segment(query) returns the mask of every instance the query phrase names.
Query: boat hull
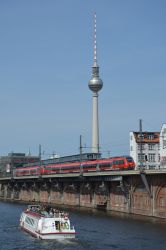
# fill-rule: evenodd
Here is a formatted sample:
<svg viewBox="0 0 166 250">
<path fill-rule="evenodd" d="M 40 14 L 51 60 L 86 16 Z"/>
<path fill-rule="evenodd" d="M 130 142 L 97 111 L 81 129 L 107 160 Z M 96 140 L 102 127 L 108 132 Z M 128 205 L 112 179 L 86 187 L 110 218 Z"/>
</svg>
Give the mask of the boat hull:
<svg viewBox="0 0 166 250">
<path fill-rule="evenodd" d="M 32 230 L 33 229 L 29 229 L 23 226 L 22 225 L 21 229 L 26 232 L 30 234 L 34 237 L 40 239 L 45 239 L 49 240 L 50 238 L 50 240 L 57 239 L 74 239 L 75 237 L 75 232 L 69 232 L 71 233 L 66 232 L 65 234 L 65 232 L 57 233 L 45 233 L 47 234 L 37 232 Z"/>
</svg>

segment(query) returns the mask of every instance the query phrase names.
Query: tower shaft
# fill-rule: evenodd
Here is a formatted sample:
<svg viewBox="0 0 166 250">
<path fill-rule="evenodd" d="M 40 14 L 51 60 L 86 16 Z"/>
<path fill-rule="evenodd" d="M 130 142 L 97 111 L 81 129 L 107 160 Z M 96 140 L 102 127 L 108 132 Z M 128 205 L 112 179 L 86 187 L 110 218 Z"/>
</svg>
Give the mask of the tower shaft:
<svg viewBox="0 0 166 250">
<path fill-rule="evenodd" d="M 99 153 L 99 125 L 98 108 L 98 94 L 97 92 L 93 92 L 93 107 L 92 124 L 92 152 L 95 153 Z"/>
</svg>

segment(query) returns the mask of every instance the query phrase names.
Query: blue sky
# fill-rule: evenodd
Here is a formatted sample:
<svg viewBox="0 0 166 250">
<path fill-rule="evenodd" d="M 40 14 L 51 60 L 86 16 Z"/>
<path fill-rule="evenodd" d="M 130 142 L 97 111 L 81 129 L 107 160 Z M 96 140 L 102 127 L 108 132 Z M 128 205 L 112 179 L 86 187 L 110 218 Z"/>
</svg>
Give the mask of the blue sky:
<svg viewBox="0 0 166 250">
<path fill-rule="evenodd" d="M 101 151 L 107 156 L 109 150 L 111 155 L 129 154 L 129 131 L 137 131 L 139 126 L 139 119 L 143 118 L 143 129 L 149 131 L 159 131 L 162 123 L 166 122 L 165 109 L 166 105 L 166 33 L 165 29 L 166 19 L 166 0 L 105 0 L 101 1 L 89 0 L 4 0 L 0 0 L 0 7 L 0 114 L 1 118 L 0 125 L 0 155 L 4 155 L 10 152 L 23 152 L 27 153 L 30 148 L 32 154 L 38 154 L 38 145 L 41 144 L 44 152 L 43 158 L 47 158 L 53 151 L 61 155 L 66 155 L 78 153 L 79 143 L 79 135 L 82 135 L 83 144 L 87 147 L 86 151 L 91 151 L 92 99 L 92 94 L 88 87 L 88 82 L 91 77 L 91 67 L 93 63 L 93 13 L 97 12 L 97 31 L 98 63 L 100 67 L 100 75 L 104 84 L 103 88 L 99 93 L 100 141 Z"/>
</svg>

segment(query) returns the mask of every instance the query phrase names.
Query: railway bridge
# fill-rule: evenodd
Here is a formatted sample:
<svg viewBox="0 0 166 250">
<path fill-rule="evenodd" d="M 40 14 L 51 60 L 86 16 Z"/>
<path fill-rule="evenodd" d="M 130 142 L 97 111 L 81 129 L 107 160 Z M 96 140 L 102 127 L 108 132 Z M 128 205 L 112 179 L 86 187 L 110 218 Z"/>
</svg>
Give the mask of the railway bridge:
<svg viewBox="0 0 166 250">
<path fill-rule="evenodd" d="M 136 214 L 164 218 L 166 219 L 166 169 L 160 169 L 156 170 L 145 170 L 141 172 L 137 170 L 119 171 L 103 171 L 82 173 L 84 172 L 76 173 L 62 173 L 38 176 L 25 176 L 18 177 L 4 176 L 0 178 L 0 199 L 3 200 L 15 201 L 34 202 L 39 202 L 58 205 L 67 205 L 81 207 L 94 208 Z"/>
</svg>

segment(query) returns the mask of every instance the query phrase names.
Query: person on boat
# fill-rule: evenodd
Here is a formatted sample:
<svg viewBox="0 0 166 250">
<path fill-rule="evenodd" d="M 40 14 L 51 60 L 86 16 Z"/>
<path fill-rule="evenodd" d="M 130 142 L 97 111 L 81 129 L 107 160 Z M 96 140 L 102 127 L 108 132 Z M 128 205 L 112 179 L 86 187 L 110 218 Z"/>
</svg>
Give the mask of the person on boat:
<svg viewBox="0 0 166 250">
<path fill-rule="evenodd" d="M 49 216 L 52 217 L 54 216 L 53 209 L 51 208 L 49 212 Z"/>
<path fill-rule="evenodd" d="M 56 209 L 53 210 L 54 216 L 55 218 L 59 217 L 59 211 Z"/>
</svg>

